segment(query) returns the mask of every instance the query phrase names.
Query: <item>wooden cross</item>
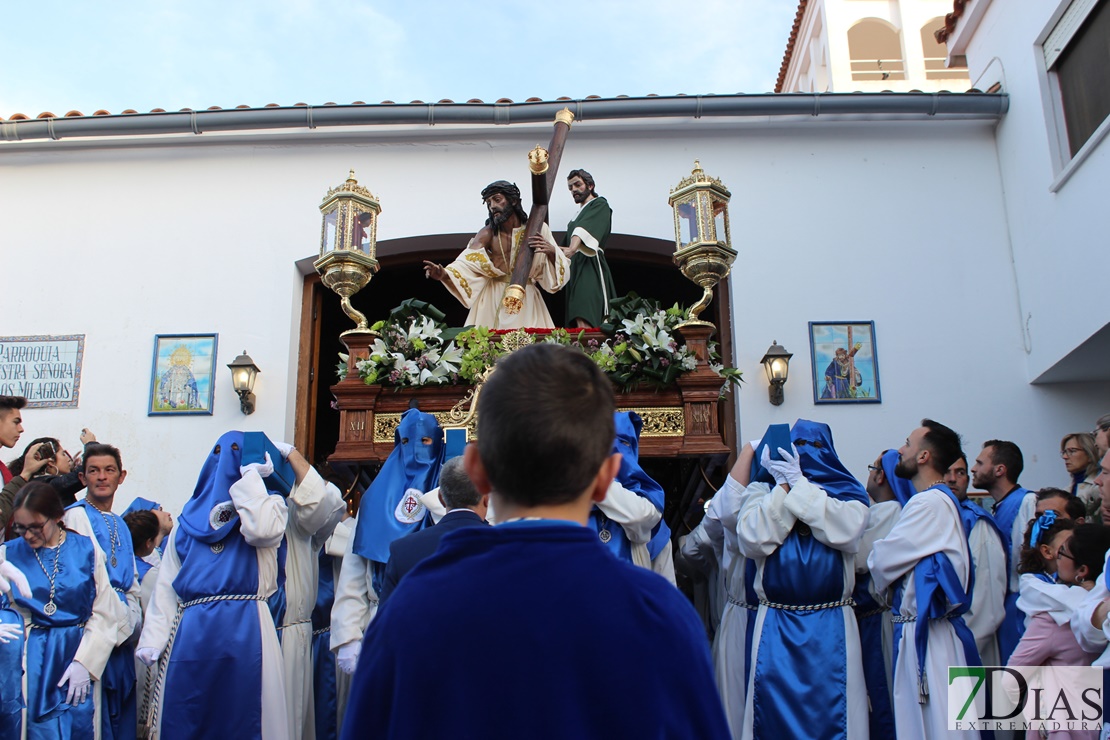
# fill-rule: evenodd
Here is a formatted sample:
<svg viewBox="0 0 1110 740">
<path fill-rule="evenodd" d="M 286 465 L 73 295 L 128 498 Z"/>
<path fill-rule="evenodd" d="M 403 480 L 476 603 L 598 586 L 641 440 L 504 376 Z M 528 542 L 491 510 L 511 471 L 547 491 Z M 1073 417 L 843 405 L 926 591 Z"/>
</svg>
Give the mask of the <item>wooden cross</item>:
<svg viewBox="0 0 1110 740">
<path fill-rule="evenodd" d="M 537 145 L 529 154 L 529 163 L 532 185 L 532 204 L 526 224 L 524 244 L 529 244 L 531 237 L 540 234 L 547 217 L 549 200 L 566 140 L 574 115 L 565 108 L 556 114 L 552 139 L 547 150 Z M 525 286 L 532 269 L 534 254 L 532 248 L 522 249 L 513 268 L 510 284 L 505 293 L 502 304 L 507 314 L 518 314 L 523 307 L 525 299 Z"/>
</svg>

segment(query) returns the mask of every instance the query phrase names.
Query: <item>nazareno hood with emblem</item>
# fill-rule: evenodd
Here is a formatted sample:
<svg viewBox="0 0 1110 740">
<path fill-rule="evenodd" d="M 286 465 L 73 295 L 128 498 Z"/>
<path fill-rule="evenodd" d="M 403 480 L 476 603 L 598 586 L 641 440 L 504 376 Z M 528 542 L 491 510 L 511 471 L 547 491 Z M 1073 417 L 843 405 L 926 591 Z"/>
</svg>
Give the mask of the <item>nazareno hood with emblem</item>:
<svg viewBox="0 0 1110 740">
<path fill-rule="evenodd" d="M 230 431 L 222 435 L 212 447 L 202 467 L 192 497 L 186 504 L 178 518 L 178 525 L 183 531 L 196 540 L 209 544 L 221 541 L 234 530 L 239 518 L 232 502 L 229 488 L 241 478 L 240 471 L 244 441 L 244 432 Z"/>
<path fill-rule="evenodd" d="M 368 560 L 384 563 L 388 561 L 390 544 L 396 539 L 426 526 L 426 508 L 420 499 L 421 495 L 437 486 L 443 455 L 443 433 L 434 415 L 411 408 L 403 414 L 395 435 L 395 448 L 361 499 L 352 551 Z"/>
</svg>

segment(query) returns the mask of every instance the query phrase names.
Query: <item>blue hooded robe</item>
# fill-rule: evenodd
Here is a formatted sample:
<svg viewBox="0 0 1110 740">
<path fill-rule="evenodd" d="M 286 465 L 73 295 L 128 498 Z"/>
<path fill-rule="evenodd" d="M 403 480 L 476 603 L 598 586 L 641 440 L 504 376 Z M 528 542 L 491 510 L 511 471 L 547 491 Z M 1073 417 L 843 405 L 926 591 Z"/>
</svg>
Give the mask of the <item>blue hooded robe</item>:
<svg viewBox="0 0 1110 740">
<path fill-rule="evenodd" d="M 380 594 L 384 565 L 389 560 L 389 546 L 393 541 L 427 526 L 426 508 L 421 500 L 422 494 L 437 487 L 443 452 L 443 433 L 434 415 L 410 408 L 403 415 L 394 436 L 395 448 L 361 499 L 353 544 L 353 553 L 378 565 L 373 569 L 373 587 Z"/>
<path fill-rule="evenodd" d="M 761 605 L 762 624 L 754 650 L 749 705 L 753 710 L 752 724 L 755 737 L 772 738 L 805 737 L 848 737 L 848 656 L 844 609 L 849 607 L 788 609 Z M 763 560 L 760 579 L 766 603 L 800 607 L 842 603 L 855 584 L 845 584 L 845 553 L 819 541 L 805 523 L 799 520 L 777 549 Z M 868 497 L 862 485 L 837 459 L 828 425 L 799 419 L 791 430 L 790 439 L 797 449 L 802 473 L 809 482 L 823 489 L 830 498 L 868 506 Z M 764 442 L 756 453 L 761 456 Z"/>
</svg>

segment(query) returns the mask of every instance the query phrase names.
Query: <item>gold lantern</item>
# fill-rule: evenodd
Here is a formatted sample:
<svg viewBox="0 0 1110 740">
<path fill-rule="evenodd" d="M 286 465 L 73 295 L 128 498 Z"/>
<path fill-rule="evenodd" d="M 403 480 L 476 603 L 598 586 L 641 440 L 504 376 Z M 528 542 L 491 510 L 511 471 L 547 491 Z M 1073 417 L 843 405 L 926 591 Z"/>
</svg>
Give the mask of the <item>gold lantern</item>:
<svg viewBox="0 0 1110 740">
<path fill-rule="evenodd" d="M 326 286 L 340 296 L 343 310 L 356 323 L 356 327 L 343 333 L 341 338 L 354 333 L 375 334 L 369 330 L 366 316 L 351 306 L 350 298 L 367 284 L 380 267 L 376 259 L 376 231 L 381 208 L 379 202 L 367 188 L 358 184 L 352 168 L 345 183 L 328 191 L 319 207 L 323 217 L 319 258 L 313 264 Z"/>
<path fill-rule="evenodd" d="M 718 179 L 708 176 L 696 160 L 691 174 L 679 182 L 670 192 L 668 202 L 674 210 L 676 249 L 673 259 L 684 275 L 703 289 L 703 296 L 690 310 L 690 319 L 679 326 L 714 326 L 709 322 L 699 320 L 698 316 L 711 302 L 713 289 L 720 280 L 728 276 L 737 253 L 730 245 L 728 206 L 731 193 Z"/>
</svg>

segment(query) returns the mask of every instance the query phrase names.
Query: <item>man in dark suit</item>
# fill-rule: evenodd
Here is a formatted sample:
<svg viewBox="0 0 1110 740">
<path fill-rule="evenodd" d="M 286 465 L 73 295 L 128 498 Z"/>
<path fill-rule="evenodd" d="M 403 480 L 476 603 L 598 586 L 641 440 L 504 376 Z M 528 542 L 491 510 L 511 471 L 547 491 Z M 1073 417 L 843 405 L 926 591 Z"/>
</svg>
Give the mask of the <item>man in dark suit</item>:
<svg viewBox="0 0 1110 740">
<path fill-rule="evenodd" d="M 448 511 L 435 526 L 418 531 L 394 541 L 390 546 L 390 553 L 383 580 L 382 592 L 379 596 L 379 608 L 388 598 L 406 573 L 437 550 L 441 539 L 447 532 L 462 528 L 489 525 L 485 520 L 488 508 L 489 494 L 480 495 L 463 468 L 463 458 L 459 456 L 445 463 L 440 473 L 439 498 Z"/>
</svg>

